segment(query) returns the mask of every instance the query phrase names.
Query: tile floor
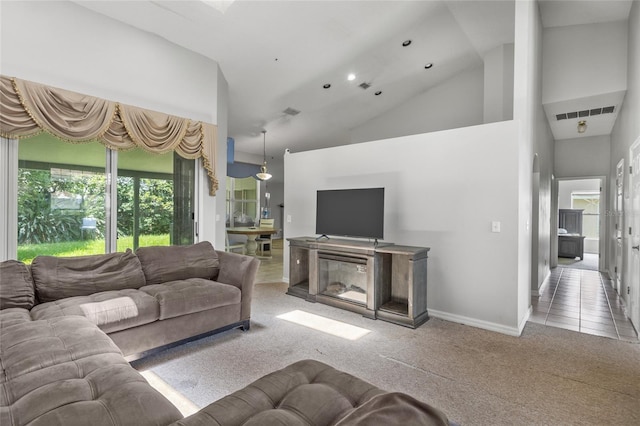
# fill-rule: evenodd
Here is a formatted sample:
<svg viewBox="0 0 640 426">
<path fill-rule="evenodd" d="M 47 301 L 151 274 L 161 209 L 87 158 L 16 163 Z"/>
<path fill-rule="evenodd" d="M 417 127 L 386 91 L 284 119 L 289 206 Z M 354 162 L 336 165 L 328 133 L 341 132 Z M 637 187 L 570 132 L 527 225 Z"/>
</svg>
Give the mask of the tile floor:
<svg viewBox="0 0 640 426">
<path fill-rule="evenodd" d="M 638 337 L 625 312 L 623 304 L 612 286 L 608 276 L 592 270 L 558 267 L 553 269 L 547 281 L 543 286 L 541 295 L 531 299 L 532 311 L 529 321 L 585 333 L 634 342 L 638 342 Z M 256 283 L 268 283 L 282 281 L 283 252 L 282 241 L 274 240 L 273 256 L 269 258 L 262 258 Z"/>
<path fill-rule="evenodd" d="M 612 286 L 608 276 L 595 271 L 557 267 L 551 271 L 550 276 L 543 285 L 541 295 L 532 297 L 532 312 L 529 321 L 571 330 L 610 338 L 638 342 L 638 337 L 630 321 L 626 315 L 623 303 Z"/>
</svg>

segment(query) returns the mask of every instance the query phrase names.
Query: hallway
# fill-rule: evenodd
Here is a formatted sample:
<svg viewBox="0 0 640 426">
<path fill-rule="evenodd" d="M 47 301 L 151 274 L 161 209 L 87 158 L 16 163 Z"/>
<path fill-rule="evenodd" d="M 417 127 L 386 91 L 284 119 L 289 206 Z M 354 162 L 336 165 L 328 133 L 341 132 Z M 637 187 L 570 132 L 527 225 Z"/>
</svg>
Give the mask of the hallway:
<svg viewBox="0 0 640 426">
<path fill-rule="evenodd" d="M 529 321 L 579 332 L 632 342 L 638 342 L 638 337 L 630 321 L 626 315 L 623 303 L 613 288 L 607 275 L 594 271 L 557 267 L 551 271 L 549 278 L 543 284 L 540 296 L 531 296 L 532 311 Z"/>
</svg>

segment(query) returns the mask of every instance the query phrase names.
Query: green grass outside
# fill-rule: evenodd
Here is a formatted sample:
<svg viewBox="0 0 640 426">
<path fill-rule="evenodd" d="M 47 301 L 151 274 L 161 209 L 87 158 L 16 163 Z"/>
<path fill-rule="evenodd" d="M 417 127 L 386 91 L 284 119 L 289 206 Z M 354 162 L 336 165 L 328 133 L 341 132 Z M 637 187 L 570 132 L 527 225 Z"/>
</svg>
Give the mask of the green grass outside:
<svg viewBox="0 0 640 426">
<path fill-rule="evenodd" d="M 105 239 L 96 239 L 94 240 L 76 241 L 42 244 L 22 245 L 18 246 L 18 259 L 26 264 L 30 264 L 35 257 L 39 255 L 58 256 L 64 257 L 100 254 L 105 253 Z M 170 245 L 170 237 L 168 233 L 161 235 L 140 235 L 139 242 L 140 246 L 166 246 Z M 117 251 L 123 252 L 128 248 L 133 248 L 133 236 L 127 237 L 119 237 L 117 241 Z"/>
</svg>

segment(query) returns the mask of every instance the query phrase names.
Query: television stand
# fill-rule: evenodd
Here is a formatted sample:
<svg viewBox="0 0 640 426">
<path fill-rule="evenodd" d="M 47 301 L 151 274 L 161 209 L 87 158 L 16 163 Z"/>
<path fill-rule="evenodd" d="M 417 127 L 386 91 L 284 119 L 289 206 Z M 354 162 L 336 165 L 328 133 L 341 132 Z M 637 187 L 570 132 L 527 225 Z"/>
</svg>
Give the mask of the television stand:
<svg viewBox="0 0 640 426">
<path fill-rule="evenodd" d="M 328 240 L 331 239 L 325 234 L 323 234 L 319 236 L 314 239 L 318 241 L 324 238 Z"/>
<path fill-rule="evenodd" d="M 321 303 L 359 313 L 371 319 L 379 319 L 408 327 L 415 328 L 428 320 L 427 307 L 427 259 L 430 248 L 394 245 L 390 243 L 337 239 L 320 240 L 306 237 L 288 239 L 290 245 L 289 286 L 287 294 L 303 298 L 308 301 Z"/>
</svg>

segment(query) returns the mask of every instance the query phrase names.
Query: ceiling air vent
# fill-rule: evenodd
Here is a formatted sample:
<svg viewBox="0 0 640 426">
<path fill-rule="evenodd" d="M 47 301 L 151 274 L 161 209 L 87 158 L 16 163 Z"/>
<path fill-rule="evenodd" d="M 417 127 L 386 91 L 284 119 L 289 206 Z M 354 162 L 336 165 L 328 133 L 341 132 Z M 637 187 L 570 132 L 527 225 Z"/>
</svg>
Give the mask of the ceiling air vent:
<svg viewBox="0 0 640 426">
<path fill-rule="evenodd" d="M 615 106 L 610 106 L 606 107 L 596 108 L 578 111 L 568 112 L 566 113 L 556 114 L 556 120 L 558 121 L 568 119 L 572 119 L 580 117 L 581 118 L 590 116 L 594 116 L 602 114 L 613 113 L 615 109 Z"/>
<path fill-rule="evenodd" d="M 371 87 L 371 84 L 364 82 L 360 84 L 359 87 L 365 90 Z"/>
<path fill-rule="evenodd" d="M 288 107 L 282 112 L 285 114 L 292 116 L 294 116 L 300 113 L 300 111 L 290 107 Z"/>
</svg>

